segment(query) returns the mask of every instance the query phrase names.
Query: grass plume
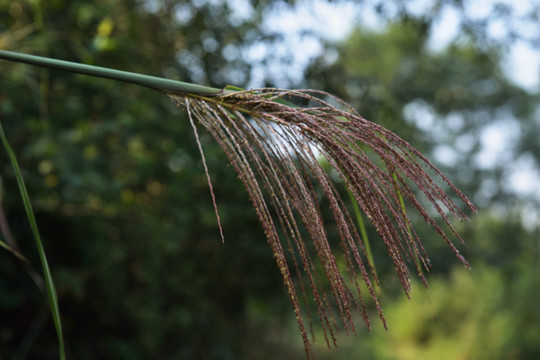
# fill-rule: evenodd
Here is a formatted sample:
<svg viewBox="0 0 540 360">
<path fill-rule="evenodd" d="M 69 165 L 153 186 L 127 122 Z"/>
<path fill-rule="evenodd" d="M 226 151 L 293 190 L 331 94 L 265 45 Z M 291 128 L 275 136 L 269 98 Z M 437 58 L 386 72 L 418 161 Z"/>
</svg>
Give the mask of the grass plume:
<svg viewBox="0 0 540 360">
<path fill-rule="evenodd" d="M 465 220 L 467 216 L 442 189 L 428 171 L 440 179 L 474 212 L 475 206 L 431 162 L 404 140 L 386 129 L 361 117 L 354 109 L 328 93 L 310 90 L 259 89 L 247 91 L 227 91 L 213 97 L 168 93 L 178 103 L 186 106 L 191 120 L 195 119 L 212 134 L 226 154 L 249 194 L 282 275 L 297 318 L 308 358 L 314 357 L 304 321 L 312 322 L 298 294 L 310 287 L 328 345 L 335 344 L 336 327 L 332 319 L 338 317 L 347 333 L 356 333 L 352 314 L 355 309 L 360 311 L 368 327 L 370 326 L 363 294 L 358 279 L 364 282 L 383 322 L 384 318 L 375 290 L 376 273 L 369 260 L 370 254 L 335 184 L 318 160 L 319 154 L 324 156 L 366 216 L 376 229 L 385 245 L 404 290 L 408 294 L 410 290 L 407 260 L 418 261 L 427 269 L 429 260 L 404 208 L 405 199 L 444 240 L 461 262 L 469 266 L 450 238 L 461 239 L 448 218 L 447 212 Z M 327 200 L 339 233 L 339 245 L 335 246 L 328 237 L 320 206 L 323 195 Z M 446 231 L 433 219 L 415 195 L 419 189 L 448 226 Z M 340 270 L 338 257 L 343 257 L 346 264 L 346 274 Z M 308 234 L 315 252 L 306 244 L 304 232 Z M 294 103 L 309 104 L 303 107 L 291 105 Z"/>
<path fill-rule="evenodd" d="M 216 89 L 164 79 L 0 50 L 0 58 L 141 85 L 166 93 L 181 106 L 186 107 L 201 153 L 221 233 L 217 205 L 196 126 L 197 121 L 211 134 L 224 151 L 246 189 L 263 228 L 293 305 L 308 359 L 314 357 L 308 332 L 313 317 L 309 310 L 313 301 L 328 346 L 336 345 L 336 332 L 343 327 L 347 333 L 356 333 L 352 312 L 359 310 L 366 324 L 370 328 L 365 299 L 370 296 L 378 311 L 382 322 L 386 325 L 377 295 L 377 278 L 362 221 L 357 226 L 349 210 L 339 190 L 344 185 L 354 203 L 374 226 L 386 248 L 405 292 L 411 291 L 407 261 L 414 263 L 419 276 L 426 283 L 421 267 L 428 268 L 429 260 L 408 215 L 412 210 L 419 214 L 441 237 L 462 263 L 469 266 L 452 241 L 461 239 L 450 221 L 449 214 L 466 221 L 467 216 L 452 199 L 459 199 L 474 213 L 476 207 L 427 158 L 393 132 L 363 118 L 349 105 L 325 92 L 312 90 L 261 89 L 248 91 L 232 87 Z M 339 235 L 339 241 L 329 238 L 321 207 L 323 199 L 327 202 Z M 325 158 L 342 183 L 335 183 L 320 162 L 320 155 Z M 437 223 L 423 203 L 432 206 L 444 221 L 444 228 Z M 307 288 L 313 293 L 312 301 L 308 300 Z M 415 197 L 418 192 L 424 195 L 422 202 Z M 367 294 L 363 294 L 360 282 L 364 282 Z M 444 191 L 442 185 L 450 190 L 451 196 Z"/>
</svg>

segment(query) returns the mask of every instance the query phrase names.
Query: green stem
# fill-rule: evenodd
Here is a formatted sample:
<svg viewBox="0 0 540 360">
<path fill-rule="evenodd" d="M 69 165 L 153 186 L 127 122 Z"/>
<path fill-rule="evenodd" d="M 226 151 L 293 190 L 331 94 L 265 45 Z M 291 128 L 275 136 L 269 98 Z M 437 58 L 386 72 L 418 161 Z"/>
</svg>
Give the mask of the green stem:
<svg viewBox="0 0 540 360">
<path fill-rule="evenodd" d="M 3 248 L 11 253 L 20 260 L 26 263 L 29 263 L 28 259 L 16 250 L 10 246 L 5 242 L 0 239 L 0 247 Z"/>
<path fill-rule="evenodd" d="M 60 359 L 64 360 L 65 358 L 64 342 L 58 302 L 53 280 L 38 229 L 36 220 L 33 212 L 31 203 L 15 154 L 10 146 L 6 137 L 0 121 L 0 139 L 4 146 L 10 160 L 17 182 L 21 195 L 29 223 L 35 240 L 43 270 L 50 307 L 54 322 L 59 342 L 59 347 Z"/>
<path fill-rule="evenodd" d="M 393 175 L 395 189 L 397 193 L 402 213 L 403 214 L 405 219 L 407 219 L 406 209 L 404 200 L 398 186 L 397 187 L 398 179 L 396 174 L 395 172 L 391 174 Z M 417 272 L 419 276 L 423 278 L 424 274 L 419 256 L 417 251 L 413 251 L 414 255 L 414 261 Z M 407 232 L 412 240 L 413 236 L 412 231 L 408 222 L 406 224 Z"/>
<path fill-rule="evenodd" d="M 0 59 L 12 61 L 75 73 L 104 78 L 135 84 L 161 91 L 168 91 L 209 96 L 221 94 L 222 90 L 210 87 L 204 86 L 178 81 L 140 74 L 77 63 L 37 56 L 8 51 L 0 50 Z"/>
<path fill-rule="evenodd" d="M 373 255 L 365 224 L 364 219 L 363 221 L 362 213 L 354 196 L 350 190 L 348 190 L 349 195 L 353 206 L 353 209 L 356 215 L 358 225 L 361 235 L 366 252 L 368 263 L 373 273 L 375 280 L 374 287 L 377 295 L 381 297 L 382 291 L 380 285 Z"/>
</svg>

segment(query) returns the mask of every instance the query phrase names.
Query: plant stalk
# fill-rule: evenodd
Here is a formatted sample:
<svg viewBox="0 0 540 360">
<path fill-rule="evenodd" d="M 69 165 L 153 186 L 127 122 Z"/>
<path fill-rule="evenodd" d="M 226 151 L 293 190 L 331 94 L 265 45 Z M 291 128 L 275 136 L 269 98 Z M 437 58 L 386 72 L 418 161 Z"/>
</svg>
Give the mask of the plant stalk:
<svg viewBox="0 0 540 360">
<path fill-rule="evenodd" d="M 160 91 L 167 91 L 208 96 L 214 96 L 223 93 L 221 89 L 204 86 L 173 80 L 118 70 L 66 61 L 2 50 L 0 50 L 0 59 L 28 64 L 53 69 L 86 75 L 110 79 L 134 84 Z"/>
</svg>

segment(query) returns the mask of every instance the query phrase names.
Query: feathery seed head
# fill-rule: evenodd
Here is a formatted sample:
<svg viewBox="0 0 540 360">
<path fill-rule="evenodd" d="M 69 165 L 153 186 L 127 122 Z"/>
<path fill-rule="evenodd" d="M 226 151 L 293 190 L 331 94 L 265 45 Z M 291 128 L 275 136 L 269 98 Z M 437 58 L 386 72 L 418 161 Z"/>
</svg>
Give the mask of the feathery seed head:
<svg viewBox="0 0 540 360">
<path fill-rule="evenodd" d="M 306 315 L 311 328 L 311 316 L 305 288 L 310 287 L 327 344 L 336 344 L 335 333 L 338 329 L 335 318 L 336 311 L 347 333 L 355 331 L 351 311 L 359 310 L 369 328 L 366 306 L 358 278 L 363 280 L 383 322 L 384 318 L 373 285 L 378 283 L 375 270 L 369 261 L 364 242 L 334 182 L 318 160 L 321 155 L 325 158 L 379 234 L 386 247 L 405 292 L 410 292 L 409 271 L 405 260 L 415 259 L 419 274 L 423 278 L 420 266 L 428 267 L 427 255 L 405 211 L 404 200 L 445 240 L 461 262 L 468 264 L 452 242 L 451 237 L 461 239 L 451 224 L 446 212 L 467 220 L 466 215 L 442 189 L 428 171 L 444 182 L 470 210 L 476 211 L 475 207 L 450 181 L 421 154 L 404 140 L 388 130 L 363 118 L 347 104 L 325 92 L 309 90 L 258 89 L 247 91 L 225 91 L 215 96 L 203 96 L 168 93 L 174 100 L 187 107 L 191 120 L 195 119 L 210 132 L 224 151 L 249 194 L 281 272 L 297 318 L 308 358 L 312 358 L 313 354 L 304 321 Z M 326 198 L 339 234 L 339 244 L 337 248 L 328 237 L 320 206 L 322 196 Z M 423 193 L 450 229 L 450 236 L 441 228 L 415 196 L 417 190 Z M 338 258 L 342 258 L 346 265 L 345 275 L 340 268 Z M 346 275 L 354 280 L 354 289 L 350 288 Z M 309 247 L 304 240 L 306 231 L 312 243 Z M 309 105 L 303 108 L 293 105 L 298 102 Z"/>
</svg>

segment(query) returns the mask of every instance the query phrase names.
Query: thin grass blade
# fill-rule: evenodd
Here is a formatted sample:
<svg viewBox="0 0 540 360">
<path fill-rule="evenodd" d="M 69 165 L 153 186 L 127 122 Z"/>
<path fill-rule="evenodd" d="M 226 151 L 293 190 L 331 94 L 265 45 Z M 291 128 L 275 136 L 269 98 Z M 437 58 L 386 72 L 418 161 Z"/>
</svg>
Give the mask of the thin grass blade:
<svg viewBox="0 0 540 360">
<path fill-rule="evenodd" d="M 27 216 L 38 251 L 46 285 L 50 309 L 53 319 L 59 343 L 59 352 L 60 360 L 65 360 L 65 351 L 64 340 L 56 291 L 44 248 L 41 239 L 31 203 L 16 157 L 7 139 L 2 125 L 0 120 L 0 138 L 7 153 L 11 163 L 16 179 Z"/>
</svg>

